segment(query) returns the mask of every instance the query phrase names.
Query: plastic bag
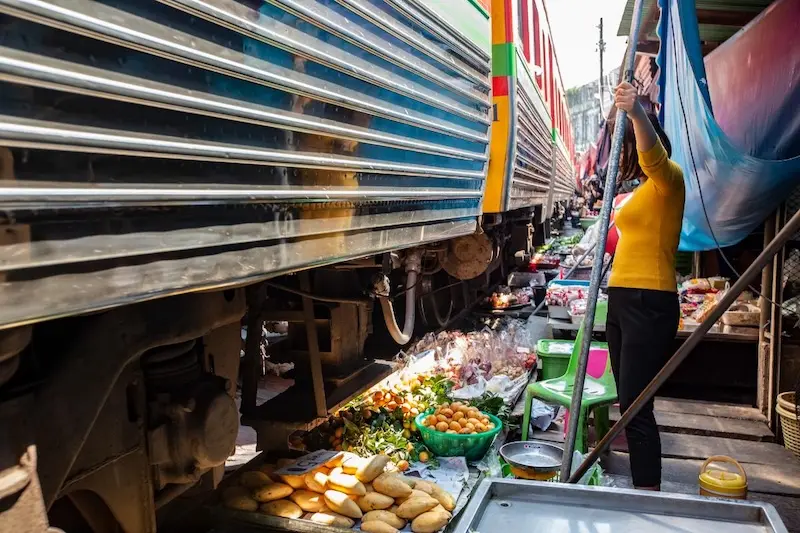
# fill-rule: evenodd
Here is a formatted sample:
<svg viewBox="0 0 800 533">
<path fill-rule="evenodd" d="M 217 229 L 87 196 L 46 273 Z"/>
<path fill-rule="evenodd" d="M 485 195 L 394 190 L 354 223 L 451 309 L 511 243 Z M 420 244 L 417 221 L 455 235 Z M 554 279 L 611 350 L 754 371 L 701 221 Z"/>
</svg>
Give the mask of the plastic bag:
<svg viewBox="0 0 800 533">
<path fill-rule="evenodd" d="M 604 478 L 602 469 L 599 464 L 600 463 L 595 462 L 578 481 L 578 484 L 584 485 L 599 486 L 603 484 L 603 478 Z M 570 475 L 571 476 L 576 472 L 579 466 L 583 463 L 585 456 L 578 451 L 574 451 L 573 456 Z"/>
<path fill-rule="evenodd" d="M 585 298 L 587 294 L 587 287 L 580 285 L 573 286 L 569 285 L 553 285 L 547 289 L 546 296 L 546 302 L 548 306 L 554 306 L 567 307 L 572 300 Z"/>
<path fill-rule="evenodd" d="M 598 240 L 599 224 L 594 224 L 588 228 L 578 244 L 574 248 L 572 254 L 579 257 L 589 249 L 594 250 Z"/>
<path fill-rule="evenodd" d="M 531 412 L 530 421 L 531 429 L 537 429 L 541 431 L 546 431 L 555 417 L 555 410 L 554 408 L 535 398 L 531 398 Z"/>
<path fill-rule="evenodd" d="M 569 314 L 572 316 L 582 316 L 586 314 L 587 306 L 587 299 L 576 299 L 571 301 L 569 305 Z"/>
<path fill-rule="evenodd" d="M 485 477 L 494 478 L 500 478 L 504 477 L 503 472 L 503 467 L 498 449 L 492 445 L 484 456 L 476 465 L 479 471 L 483 473 Z"/>
</svg>

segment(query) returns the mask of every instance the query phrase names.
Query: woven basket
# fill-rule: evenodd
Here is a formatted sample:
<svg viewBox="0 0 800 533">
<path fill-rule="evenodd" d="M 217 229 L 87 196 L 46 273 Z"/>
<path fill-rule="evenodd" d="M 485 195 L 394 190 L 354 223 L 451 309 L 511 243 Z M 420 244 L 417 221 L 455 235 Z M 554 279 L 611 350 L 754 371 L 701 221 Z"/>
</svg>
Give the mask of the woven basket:
<svg viewBox="0 0 800 533">
<path fill-rule="evenodd" d="M 798 422 L 794 392 L 785 392 L 778 395 L 778 402 L 776 407 L 776 411 L 780 418 L 785 447 L 800 458 L 800 422 Z"/>
</svg>

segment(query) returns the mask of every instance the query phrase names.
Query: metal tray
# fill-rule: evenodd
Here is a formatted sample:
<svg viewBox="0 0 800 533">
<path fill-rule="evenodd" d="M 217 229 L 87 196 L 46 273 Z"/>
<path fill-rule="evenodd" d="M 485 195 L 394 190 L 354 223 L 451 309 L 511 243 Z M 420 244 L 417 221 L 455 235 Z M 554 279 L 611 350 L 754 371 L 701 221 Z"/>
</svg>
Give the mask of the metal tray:
<svg viewBox="0 0 800 533">
<path fill-rule="evenodd" d="M 346 530 L 320 524 L 304 519 L 290 519 L 266 515 L 256 512 L 247 512 L 228 509 L 220 506 L 207 509 L 213 524 L 220 528 L 231 528 L 230 531 L 240 531 L 249 526 L 251 531 L 273 532 L 316 533 L 341 533 Z"/>
<path fill-rule="evenodd" d="M 623 533 L 635 532 L 662 533 L 690 532 L 695 533 L 789 533 L 772 505 L 752 502 L 599 487 L 592 487 L 555 483 L 500 479 L 486 479 L 479 485 L 453 532 L 506 533 L 510 531 L 523 531 L 527 533 L 575 533 L 586 532 Z"/>
</svg>

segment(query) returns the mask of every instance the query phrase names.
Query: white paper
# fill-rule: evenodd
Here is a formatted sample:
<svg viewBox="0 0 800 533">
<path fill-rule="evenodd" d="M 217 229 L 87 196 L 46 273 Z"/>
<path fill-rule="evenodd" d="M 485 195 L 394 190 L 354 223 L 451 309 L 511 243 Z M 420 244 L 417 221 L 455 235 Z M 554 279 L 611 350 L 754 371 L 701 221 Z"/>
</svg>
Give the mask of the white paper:
<svg viewBox="0 0 800 533">
<path fill-rule="evenodd" d="M 451 494 L 457 502 L 460 495 L 464 488 L 469 477 L 469 469 L 465 457 L 438 457 L 439 466 L 435 468 L 431 468 L 428 464 L 422 463 L 414 463 L 408 473 L 415 473 L 424 479 L 432 480 L 444 490 Z M 458 508 L 453 513 L 457 512 Z"/>
<path fill-rule="evenodd" d="M 301 457 L 295 462 L 275 471 L 275 475 L 301 475 L 309 472 L 323 465 L 340 452 L 325 450 L 319 450 Z"/>
</svg>

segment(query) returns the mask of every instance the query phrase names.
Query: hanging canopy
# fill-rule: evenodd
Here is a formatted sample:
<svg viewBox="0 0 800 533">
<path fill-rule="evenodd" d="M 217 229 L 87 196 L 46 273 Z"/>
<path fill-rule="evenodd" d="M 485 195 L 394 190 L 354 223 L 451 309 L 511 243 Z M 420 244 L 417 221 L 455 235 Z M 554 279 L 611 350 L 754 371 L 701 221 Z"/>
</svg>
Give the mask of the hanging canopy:
<svg viewBox="0 0 800 533">
<path fill-rule="evenodd" d="M 796 37 L 796 26 L 774 23 L 783 19 L 772 11 L 789 5 L 796 10 L 797 0 L 778 0 L 729 42 L 716 50 L 706 65 L 703 58 L 694 1 L 688 0 L 658 0 L 661 11 L 659 34 L 661 44 L 657 61 L 660 68 L 661 119 L 674 147 L 672 158 L 684 170 L 686 186 L 686 202 L 680 249 L 686 251 L 700 251 L 716 248 L 715 240 L 722 246 L 730 246 L 742 240 L 779 206 L 800 182 L 800 156 L 785 152 L 797 146 L 800 129 L 796 111 L 800 106 L 798 84 L 800 73 L 800 41 Z M 760 39 L 743 38 L 747 32 L 788 32 L 782 41 L 790 50 L 781 52 L 779 61 L 771 60 L 772 51 L 755 45 Z M 712 101 L 719 108 L 724 130 L 712 112 Z M 723 90 L 733 80 L 739 84 L 734 90 Z M 716 69 L 737 69 L 728 73 Z"/>
</svg>

